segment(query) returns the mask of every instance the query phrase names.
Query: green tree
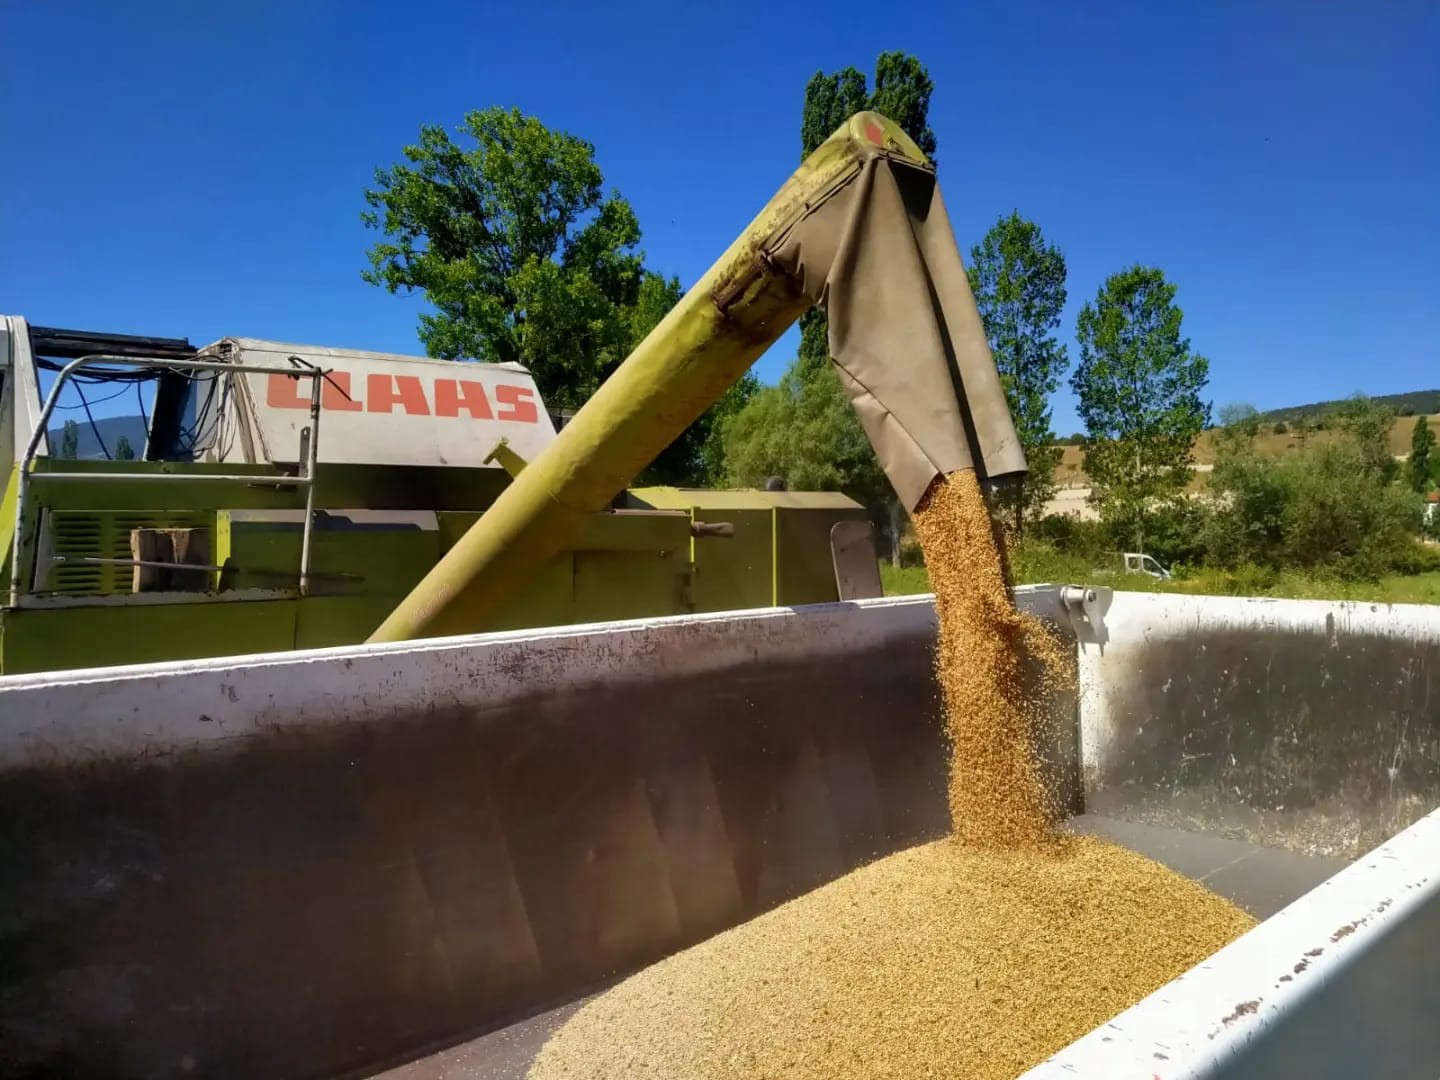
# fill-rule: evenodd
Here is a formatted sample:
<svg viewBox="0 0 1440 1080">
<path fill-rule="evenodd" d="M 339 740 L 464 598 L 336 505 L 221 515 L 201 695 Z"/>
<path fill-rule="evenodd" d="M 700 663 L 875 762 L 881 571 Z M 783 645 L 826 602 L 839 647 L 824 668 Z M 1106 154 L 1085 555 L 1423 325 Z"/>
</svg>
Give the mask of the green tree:
<svg viewBox="0 0 1440 1080">
<path fill-rule="evenodd" d="M 771 477 L 781 477 L 791 489 L 839 490 L 870 507 L 883 507 L 891 496 L 888 481 L 875 460 L 874 452 L 862 428 L 853 421 L 853 409 L 843 388 L 828 367 L 809 367 L 796 363 L 789 368 L 777 386 L 760 389 L 748 403 L 725 422 L 722 431 L 727 482 L 733 486 L 760 487 Z"/>
<path fill-rule="evenodd" d="M 525 364 L 551 407 L 579 407 L 626 351 L 631 335 L 626 309 L 635 306 L 644 277 L 637 220 L 629 204 L 617 193 L 606 194 L 592 145 L 512 109 L 491 108 L 467 113 L 459 130 L 464 146 L 440 126 L 422 126 L 418 144 L 404 148 L 405 162 L 377 170 L 374 188 L 365 191 L 364 223 L 386 237 L 369 249 L 365 279 L 392 292 L 420 290 L 435 310 L 420 317 L 420 336 L 430 356 Z"/>
<path fill-rule="evenodd" d="M 998 498 L 1018 534 L 1023 532 L 1024 519 L 1038 517 L 1055 490 L 1054 474 L 1061 455 L 1051 425 L 1050 396 L 1057 390 L 1068 363 L 1066 348 L 1054 337 L 1066 299 L 1066 264 L 1060 249 L 1046 242 L 1040 228 L 1015 212 L 1001 218 L 971 250 L 970 281 L 1029 467 L 1024 481 L 999 491 Z"/>
<path fill-rule="evenodd" d="M 59 457 L 64 460 L 75 460 L 78 456 L 79 431 L 77 422 L 72 420 L 66 420 L 63 425 Z"/>
<path fill-rule="evenodd" d="M 870 96 L 865 75 L 852 66 L 828 75 L 818 70 L 810 79 L 806 87 L 802 112 L 800 157 L 802 161 L 817 148 L 851 116 L 870 107 Z"/>
<path fill-rule="evenodd" d="M 1221 407 L 1218 416 L 1219 424 L 1214 433 L 1215 445 L 1218 453 L 1228 450 L 1252 445 L 1260 433 L 1260 417 L 1258 411 L 1249 403 L 1233 403 Z"/>
<path fill-rule="evenodd" d="M 115 460 L 124 461 L 128 461 L 135 460 L 136 454 L 129 440 L 125 435 L 120 435 L 117 441 L 114 456 Z"/>
<path fill-rule="evenodd" d="M 513 109 L 490 108 L 467 113 L 455 136 L 441 126 L 422 126 L 418 143 L 403 149 L 403 162 L 377 170 L 361 220 L 384 237 L 369 249 L 364 279 L 393 293 L 421 292 L 433 310 L 420 316 L 419 335 L 428 355 L 446 359 L 520 363 L 530 369 L 549 408 L 578 408 L 683 294 L 678 282 L 647 270 L 639 248 L 640 226 L 627 200 L 606 187 L 591 144 Z M 682 483 L 705 482 L 703 446 L 714 445 L 715 420 L 735 404 L 731 398 L 678 439 L 646 477 Z"/>
<path fill-rule="evenodd" d="M 1159 269 L 1135 266 L 1109 277 L 1079 315 L 1077 329 L 1081 357 L 1071 380 L 1087 430 L 1086 467 L 1100 512 L 1117 536 L 1133 540 L 1138 550 L 1144 550 L 1146 519 L 1173 506 L 1190 479 L 1192 443 L 1208 422 L 1210 406 L 1199 397 L 1208 380 L 1208 360 L 1194 352 L 1181 333 L 1183 313 L 1175 303 L 1176 288 Z"/>
<path fill-rule="evenodd" d="M 1435 443 L 1435 437 L 1426 417 L 1422 415 L 1417 418 L 1412 434 L 1410 455 L 1407 465 L 1407 471 L 1410 484 L 1413 490 L 1422 493 L 1428 492 L 1432 485 L 1432 456 Z"/>
<path fill-rule="evenodd" d="M 1399 475 L 1399 465 L 1390 449 L 1389 437 L 1396 415 L 1393 407 L 1374 400 L 1358 392 L 1336 406 L 1331 413 L 1337 427 L 1350 441 L 1357 452 L 1361 454 L 1378 482 L 1389 485 Z"/>
</svg>

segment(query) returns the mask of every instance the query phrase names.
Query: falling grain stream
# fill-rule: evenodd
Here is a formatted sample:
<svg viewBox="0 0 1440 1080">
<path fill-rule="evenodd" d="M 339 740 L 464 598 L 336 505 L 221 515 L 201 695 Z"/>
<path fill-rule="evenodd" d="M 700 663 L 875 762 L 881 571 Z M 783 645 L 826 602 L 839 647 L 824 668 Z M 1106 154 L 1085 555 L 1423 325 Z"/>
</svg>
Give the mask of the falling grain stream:
<svg viewBox="0 0 1440 1080">
<path fill-rule="evenodd" d="M 584 1006 L 549 1042 L 530 1071 L 534 1080 L 568 1077 L 656 1077 L 699 1078 L 1014 1077 L 1194 965 L 1254 925 L 1250 916 L 1198 884 L 1118 845 L 1056 831 L 1055 783 L 1034 747 L 1042 741 L 1053 683 L 1070 677 L 1062 643 L 1039 621 L 1014 611 L 983 495 L 973 472 L 960 472 L 934 484 L 914 516 L 935 596 L 940 629 L 935 662 L 951 746 L 950 793 L 952 836 L 884 858 L 637 974 Z"/>
</svg>

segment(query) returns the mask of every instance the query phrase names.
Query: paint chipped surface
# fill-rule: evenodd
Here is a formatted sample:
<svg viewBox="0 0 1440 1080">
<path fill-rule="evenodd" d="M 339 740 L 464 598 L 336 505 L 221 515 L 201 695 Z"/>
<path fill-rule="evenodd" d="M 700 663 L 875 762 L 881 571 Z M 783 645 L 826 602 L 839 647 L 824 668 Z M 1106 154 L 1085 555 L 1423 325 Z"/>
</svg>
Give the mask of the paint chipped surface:
<svg viewBox="0 0 1440 1080">
<path fill-rule="evenodd" d="M 1223 1018 L 1222 1023 L 1228 1025 L 1247 1015 L 1255 1014 L 1261 1002 L 1257 999 L 1238 1003 L 1233 1012 Z"/>
</svg>

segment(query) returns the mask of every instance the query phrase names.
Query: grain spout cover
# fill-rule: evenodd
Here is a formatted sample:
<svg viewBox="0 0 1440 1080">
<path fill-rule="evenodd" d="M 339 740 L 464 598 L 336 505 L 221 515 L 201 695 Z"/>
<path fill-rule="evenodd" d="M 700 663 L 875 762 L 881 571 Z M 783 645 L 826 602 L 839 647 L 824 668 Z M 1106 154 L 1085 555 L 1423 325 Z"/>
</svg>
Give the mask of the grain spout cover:
<svg viewBox="0 0 1440 1080">
<path fill-rule="evenodd" d="M 805 294 L 828 311 L 830 352 L 852 403 L 890 481 L 907 508 L 914 509 L 936 475 L 972 467 L 991 480 L 1026 472 L 1026 464 L 934 173 L 913 163 L 918 149 L 877 145 L 893 140 L 882 127 L 855 124 L 873 142 L 854 174 L 812 205 L 798 222 L 773 236 L 766 253 L 772 263 L 794 276 Z"/>
</svg>

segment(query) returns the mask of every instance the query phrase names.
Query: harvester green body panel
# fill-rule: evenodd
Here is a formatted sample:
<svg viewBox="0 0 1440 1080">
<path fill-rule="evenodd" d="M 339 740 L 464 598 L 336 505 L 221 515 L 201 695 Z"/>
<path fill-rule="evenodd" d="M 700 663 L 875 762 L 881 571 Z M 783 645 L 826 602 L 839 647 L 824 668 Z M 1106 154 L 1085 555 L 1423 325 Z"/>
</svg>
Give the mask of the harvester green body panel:
<svg viewBox="0 0 1440 1080">
<path fill-rule="evenodd" d="M 45 514 L 41 557 L 113 559 L 107 563 L 58 562 L 35 578 L 23 605 L 0 612 L 0 672 L 10 674 L 362 643 L 483 513 L 483 509 L 405 509 L 404 485 L 383 467 L 337 466 L 320 470 L 319 491 L 362 509 L 319 509 L 312 537 L 310 595 L 300 596 L 297 587 L 304 505 L 295 492 L 227 483 L 105 479 L 54 484 L 27 507 L 27 517 Z M 627 493 L 618 509 L 592 515 L 570 547 L 547 561 L 522 592 L 504 605 L 490 624 L 495 630 L 836 600 L 828 533 L 835 521 L 864 519 L 864 510 L 845 496 L 825 493 L 718 492 L 646 487 Z M 130 538 L 134 529 L 203 530 L 214 567 L 205 592 L 134 593 Z M 36 461 L 35 470 L 203 474 L 205 465 Z M 441 506 L 456 507 L 456 488 L 479 500 L 502 490 L 509 477 L 448 470 L 460 482 Z M 0 509 L 4 530 L 14 528 L 15 478 L 13 470 Z M 734 536 L 692 535 L 692 523 L 729 524 Z M 8 582 L 12 544 L 5 543 L 3 573 Z M 426 470 L 409 470 L 409 481 L 425 477 Z"/>
<path fill-rule="evenodd" d="M 830 532 L 841 521 L 866 521 L 865 510 L 840 493 L 741 490 L 719 491 L 650 487 L 629 491 L 630 504 L 685 511 L 694 522 L 732 525 L 734 536 L 723 538 L 701 535 L 690 538 L 690 556 L 694 565 L 693 610 L 705 612 L 744 608 L 829 602 L 838 598 L 833 561 L 830 555 Z"/>
<path fill-rule="evenodd" d="M 5 674 L 140 663 L 285 650 L 295 648 L 296 601 L 241 601 L 209 602 L 193 600 L 182 603 L 96 603 L 83 606 L 10 609 L 4 613 L 2 648 Z"/>
</svg>

